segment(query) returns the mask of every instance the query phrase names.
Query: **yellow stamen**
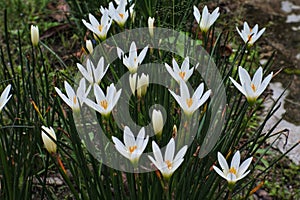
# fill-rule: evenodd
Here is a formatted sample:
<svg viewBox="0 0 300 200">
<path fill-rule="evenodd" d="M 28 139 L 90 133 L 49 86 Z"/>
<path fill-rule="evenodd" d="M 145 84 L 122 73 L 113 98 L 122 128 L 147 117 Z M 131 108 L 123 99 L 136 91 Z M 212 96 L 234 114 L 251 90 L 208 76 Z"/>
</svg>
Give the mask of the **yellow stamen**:
<svg viewBox="0 0 300 200">
<path fill-rule="evenodd" d="M 183 79 L 184 79 L 186 72 L 179 72 L 179 76 Z"/>
<path fill-rule="evenodd" d="M 252 83 L 251 82 L 251 87 L 254 92 L 256 92 L 257 89 L 256 88 L 254 84 Z"/>
<path fill-rule="evenodd" d="M 76 104 L 77 104 L 77 97 L 75 95 L 73 98 L 73 103 Z"/>
<path fill-rule="evenodd" d="M 129 147 L 129 152 L 132 153 L 137 149 L 137 146 L 133 146 Z"/>
<path fill-rule="evenodd" d="M 248 41 L 249 43 L 252 39 L 253 34 L 249 34 L 248 37 Z"/>
<path fill-rule="evenodd" d="M 123 19 L 124 18 L 124 14 L 120 13 L 119 12 L 119 16 Z"/>
<path fill-rule="evenodd" d="M 100 103 L 101 106 L 106 110 L 108 106 L 108 102 L 106 100 L 102 100 Z"/>
<path fill-rule="evenodd" d="M 237 172 L 235 168 L 233 167 L 232 166 L 229 170 L 229 172 L 235 175 L 237 174 Z"/>
<path fill-rule="evenodd" d="M 186 100 L 186 104 L 187 102 L 188 107 L 192 107 L 191 106 L 193 103 L 193 99 L 191 98 L 187 99 Z"/>
<path fill-rule="evenodd" d="M 168 169 L 172 169 L 172 163 L 168 160 L 165 161 L 165 162 L 167 165 Z"/>
<path fill-rule="evenodd" d="M 100 25 L 99 24 L 98 29 L 101 33 L 102 31 L 103 27 L 104 26 Z"/>
</svg>

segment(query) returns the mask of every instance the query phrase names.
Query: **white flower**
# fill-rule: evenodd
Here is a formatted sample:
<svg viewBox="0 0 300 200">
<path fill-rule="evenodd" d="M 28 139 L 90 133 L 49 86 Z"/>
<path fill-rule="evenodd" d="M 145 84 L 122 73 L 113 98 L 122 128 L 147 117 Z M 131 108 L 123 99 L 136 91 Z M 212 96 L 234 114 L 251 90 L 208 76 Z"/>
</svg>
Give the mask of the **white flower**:
<svg viewBox="0 0 300 200">
<path fill-rule="evenodd" d="M 148 156 L 152 163 L 159 169 L 163 176 L 165 178 L 168 180 L 179 166 L 181 165 L 184 160 L 183 158 L 187 150 L 187 145 L 181 148 L 177 154 L 174 159 L 175 149 L 175 142 L 173 138 L 172 137 L 167 146 L 165 151 L 164 160 L 162 154 L 159 147 L 158 146 L 153 140 L 152 144 L 152 148 L 155 159 L 151 156 Z"/>
<path fill-rule="evenodd" d="M 246 171 L 250 165 L 252 160 L 252 157 L 251 157 L 246 160 L 240 165 L 240 153 L 238 150 L 234 155 L 232 159 L 230 168 L 229 168 L 226 160 L 220 152 L 218 152 L 218 161 L 220 165 L 222 170 L 221 170 L 215 166 L 213 166 L 213 169 L 222 177 L 227 180 L 229 184 L 234 184 L 239 180 L 247 176 L 250 171 L 249 169 L 246 173 Z"/>
<path fill-rule="evenodd" d="M 212 13 L 211 15 L 209 12 L 207 6 L 205 6 L 202 12 L 202 19 L 200 13 L 200 12 L 196 6 L 194 6 L 194 11 L 193 13 L 195 18 L 197 22 L 200 26 L 201 31 L 205 32 L 209 31 L 208 30 L 216 20 L 219 16 L 220 15 L 219 11 L 219 7 L 216 8 Z M 200 20 L 201 17 L 201 22 Z"/>
<path fill-rule="evenodd" d="M 137 54 L 137 50 L 135 42 L 133 41 L 131 44 L 128 58 L 126 55 L 125 56 L 123 50 L 121 50 L 118 46 L 117 49 L 117 53 L 119 58 L 122 59 L 123 57 L 123 64 L 127 67 L 131 74 L 132 73 L 136 73 L 139 65 L 141 64 L 145 57 L 148 49 L 148 44 L 140 53 L 138 57 Z"/>
<path fill-rule="evenodd" d="M 265 29 L 266 28 L 261 29 L 258 33 L 258 27 L 257 23 L 253 28 L 254 29 L 250 28 L 249 27 L 247 22 L 244 22 L 244 27 L 242 31 L 239 30 L 237 26 L 236 28 L 239 34 L 246 44 L 248 41 L 248 45 L 252 46 L 256 40 L 260 38 L 260 36 L 264 33 Z"/>
<path fill-rule="evenodd" d="M 42 134 L 41 132 L 43 142 L 47 151 L 50 153 L 55 153 L 57 149 L 57 146 L 55 142 L 53 142 L 57 140 L 56 135 L 52 127 L 48 128 L 49 127 L 42 126 Z"/>
<path fill-rule="evenodd" d="M 9 84 L 4 90 L 1 95 L 0 100 L 0 112 L 1 112 L 3 108 L 9 100 L 10 99 L 12 95 L 9 95 L 11 88 L 11 84 Z"/>
<path fill-rule="evenodd" d="M 79 111 L 84 102 L 84 100 L 87 96 L 91 88 L 90 85 L 86 91 L 86 86 L 85 79 L 83 78 L 80 81 L 78 89 L 77 87 L 76 95 L 73 89 L 68 83 L 69 82 L 64 81 L 65 88 L 67 95 L 67 96 L 62 93 L 61 90 L 56 87 L 55 88 L 55 89 L 58 94 L 69 107 L 74 111 Z"/>
<path fill-rule="evenodd" d="M 128 10 L 126 11 L 127 0 L 120 0 L 119 4 L 118 4 L 117 8 L 114 7 L 113 2 L 110 2 L 109 4 L 109 8 L 103 8 L 101 5 L 100 12 L 103 13 L 106 11 L 107 11 L 110 17 L 121 27 L 123 27 L 129 16 L 128 11 Z M 133 12 L 133 6 L 130 11 L 132 14 Z"/>
<path fill-rule="evenodd" d="M 31 41 L 33 45 L 33 46 L 37 46 L 39 42 L 39 31 L 38 26 L 31 25 Z"/>
<path fill-rule="evenodd" d="M 134 22 L 135 13 L 134 9 L 133 11 L 135 4 L 133 3 L 129 8 L 130 16 L 133 20 Z M 115 1 L 118 6 L 120 4 L 120 0 L 115 0 Z M 126 1 L 126 3 L 125 8 L 127 6 L 127 0 Z M 130 3 L 133 1 L 131 0 L 128 1 Z"/>
<path fill-rule="evenodd" d="M 112 110 L 116 104 L 120 97 L 122 88 L 118 92 L 116 89 L 113 83 L 108 87 L 107 88 L 107 92 L 106 97 L 104 94 L 102 90 L 99 85 L 94 84 L 94 94 L 96 98 L 96 101 L 97 103 L 94 102 L 89 99 L 85 99 L 85 103 L 93 109 L 98 112 L 102 115 L 105 116 L 109 116 Z"/>
<path fill-rule="evenodd" d="M 86 40 L 86 47 L 90 54 L 92 54 L 93 50 L 93 45 L 91 40 Z"/>
<path fill-rule="evenodd" d="M 143 72 L 141 75 L 142 76 L 138 76 L 137 83 L 137 96 L 140 97 L 144 96 L 146 94 L 148 85 L 149 85 L 149 77 L 148 73 L 146 76 Z"/>
<path fill-rule="evenodd" d="M 133 73 L 135 74 L 130 74 L 129 77 L 129 82 L 131 90 L 133 95 L 135 95 L 136 86 L 137 78 L 137 73 Z"/>
<path fill-rule="evenodd" d="M 93 63 L 90 59 L 87 59 L 87 68 L 85 69 L 81 64 L 77 63 L 77 66 L 79 70 L 82 74 L 85 79 L 92 85 L 95 83 L 95 84 L 99 84 L 106 73 L 109 67 L 109 65 L 107 65 L 106 69 L 104 66 L 104 59 L 102 56 L 99 60 L 96 69 Z"/>
<path fill-rule="evenodd" d="M 112 21 L 109 17 L 108 15 L 108 11 L 104 11 L 102 14 L 101 21 L 101 25 L 98 21 L 92 14 L 89 14 L 89 17 L 90 23 L 86 22 L 86 20 L 82 19 L 82 21 L 86 27 L 99 37 L 102 40 L 106 39 L 107 33 L 111 25 Z"/>
<path fill-rule="evenodd" d="M 148 26 L 150 35 L 152 38 L 154 34 L 153 31 L 155 18 L 153 17 L 154 18 L 150 17 L 148 19 Z"/>
<path fill-rule="evenodd" d="M 176 100 L 177 102 L 183 110 L 184 112 L 187 116 L 191 116 L 198 108 L 206 102 L 209 97 L 211 93 L 211 90 L 206 91 L 203 95 L 204 88 L 204 84 L 202 83 L 199 85 L 192 97 L 190 97 L 189 89 L 188 88 L 186 84 L 182 79 L 180 82 L 180 96 L 175 94 L 173 91 L 169 90 L 170 92 Z"/>
<path fill-rule="evenodd" d="M 128 159 L 135 165 L 137 164 L 139 159 L 146 147 L 149 139 L 149 138 L 148 134 L 145 139 L 145 129 L 141 128 L 135 140 L 134 135 L 128 126 L 125 126 L 123 136 L 124 144 L 117 138 L 113 136 L 112 135 L 112 139 L 114 143 L 116 148 L 122 155 Z"/>
<path fill-rule="evenodd" d="M 185 82 L 190 78 L 193 73 L 194 68 L 193 66 L 190 70 L 189 67 L 189 57 L 186 57 L 183 62 L 180 69 L 175 59 L 173 58 L 172 62 L 173 66 L 173 68 L 172 68 L 166 63 L 165 62 L 165 66 L 170 75 L 171 75 L 179 84 L 181 79 L 182 80 Z"/>
<path fill-rule="evenodd" d="M 273 75 L 272 71 L 262 82 L 263 70 L 260 66 L 259 68 L 255 73 L 252 80 L 248 73 L 243 67 L 239 66 L 239 77 L 241 84 L 237 83 L 234 79 L 230 77 L 230 79 L 236 87 L 242 94 L 246 96 L 247 100 L 250 104 L 253 104 L 256 100 L 264 91 L 270 82 Z"/>
<path fill-rule="evenodd" d="M 152 113 L 152 124 L 154 131 L 155 135 L 159 136 L 159 137 L 161 136 L 164 124 L 163 117 L 161 111 L 159 110 L 154 109 Z"/>
</svg>

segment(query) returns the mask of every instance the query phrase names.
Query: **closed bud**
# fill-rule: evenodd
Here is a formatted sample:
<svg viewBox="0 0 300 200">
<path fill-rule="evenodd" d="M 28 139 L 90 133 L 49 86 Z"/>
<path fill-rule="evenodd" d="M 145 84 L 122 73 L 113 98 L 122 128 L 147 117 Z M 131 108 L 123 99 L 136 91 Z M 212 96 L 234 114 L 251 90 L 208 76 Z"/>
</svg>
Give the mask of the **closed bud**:
<svg viewBox="0 0 300 200">
<path fill-rule="evenodd" d="M 33 46 L 37 46 L 39 42 L 39 31 L 38 26 L 31 25 L 31 41 L 33 45 Z"/>
<path fill-rule="evenodd" d="M 42 139 L 45 146 L 45 147 L 50 154 L 55 153 L 57 149 L 57 146 L 55 142 L 54 141 L 58 140 L 56 139 L 56 135 L 52 127 L 48 128 L 49 127 L 42 126 Z"/>
</svg>

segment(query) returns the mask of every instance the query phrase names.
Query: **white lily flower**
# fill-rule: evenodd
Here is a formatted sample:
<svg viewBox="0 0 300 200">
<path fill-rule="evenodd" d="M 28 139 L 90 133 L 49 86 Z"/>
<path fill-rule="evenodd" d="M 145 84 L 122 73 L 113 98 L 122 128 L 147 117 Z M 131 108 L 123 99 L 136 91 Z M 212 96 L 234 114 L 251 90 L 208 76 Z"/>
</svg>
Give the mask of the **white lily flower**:
<svg viewBox="0 0 300 200">
<path fill-rule="evenodd" d="M 253 45 L 255 41 L 257 41 L 264 32 L 265 30 L 265 28 L 261 29 L 258 33 L 258 25 L 256 24 L 253 28 L 253 29 L 249 27 L 248 23 L 246 22 L 244 22 L 244 27 L 242 31 L 239 30 L 237 26 L 236 29 L 241 37 L 244 41 L 246 44 L 248 41 L 248 45 L 251 46 Z"/>
<path fill-rule="evenodd" d="M 219 11 L 219 7 L 216 8 L 212 13 L 211 15 L 209 12 L 207 6 L 204 7 L 202 13 L 202 19 L 199 9 L 195 6 L 194 5 L 194 10 L 193 14 L 197 22 L 200 26 L 201 31 L 206 32 L 209 30 L 209 29 L 217 19 L 218 18 L 220 14 Z M 201 17 L 201 22 L 200 20 Z"/>
<path fill-rule="evenodd" d="M 43 142 L 47 151 L 51 154 L 51 153 L 55 153 L 57 150 L 57 146 L 55 142 L 53 142 L 57 140 L 56 135 L 52 127 L 48 128 L 49 127 L 42 126 L 42 134 L 41 132 Z"/>
<path fill-rule="evenodd" d="M 91 99 L 85 99 L 85 103 L 93 109 L 98 112 L 102 115 L 105 116 L 109 116 L 113 109 L 117 103 L 120 97 L 122 88 L 118 91 L 117 92 L 116 88 L 113 83 L 108 87 L 107 86 L 107 90 L 106 97 L 104 94 L 102 90 L 99 85 L 94 84 L 94 94 L 96 98 L 96 104 L 95 102 L 90 100 Z"/>
<path fill-rule="evenodd" d="M 154 33 L 153 34 L 154 24 L 155 18 L 153 17 L 154 18 L 150 17 L 148 19 L 148 25 L 150 36 L 153 37 Z"/>
<path fill-rule="evenodd" d="M 61 92 L 61 90 L 56 87 L 55 88 L 55 89 L 58 94 L 69 107 L 74 111 L 79 111 L 81 106 L 82 106 L 86 97 L 87 97 L 90 90 L 91 86 L 88 87 L 88 89 L 86 89 L 86 85 L 84 77 L 80 81 L 78 89 L 77 87 L 76 95 L 73 89 L 68 83 L 69 82 L 64 81 L 65 89 L 67 96 Z"/>
<path fill-rule="evenodd" d="M 104 59 L 102 56 L 97 63 L 97 67 L 96 69 L 93 63 L 90 59 L 87 59 L 87 68 L 85 69 L 81 64 L 77 63 L 77 66 L 79 70 L 83 76 L 91 85 L 96 84 L 100 84 L 100 83 L 102 79 L 105 75 L 109 67 L 109 63 L 105 69 L 104 64 Z"/>
<path fill-rule="evenodd" d="M 92 54 L 93 50 L 93 45 L 91 40 L 86 40 L 86 47 L 89 52 L 89 54 Z"/>
<path fill-rule="evenodd" d="M 244 95 L 246 96 L 248 102 L 251 104 L 255 103 L 256 99 L 262 94 L 267 87 L 271 80 L 273 75 L 273 71 L 262 81 L 263 74 L 263 70 L 260 66 L 259 68 L 255 73 L 252 80 L 251 79 L 250 75 L 248 73 L 243 67 L 239 66 L 239 77 L 241 84 L 237 83 L 234 79 L 230 77 L 230 79 L 238 90 Z"/>
<path fill-rule="evenodd" d="M 127 9 L 126 11 L 127 0 L 120 0 L 119 4 L 118 4 L 117 8 L 114 7 L 113 2 L 111 2 L 109 3 L 109 7 L 108 9 L 101 6 L 100 11 L 102 13 L 106 11 L 108 11 L 109 16 L 121 27 L 123 27 L 129 16 L 128 11 Z M 132 11 L 131 13 L 133 13 Z M 133 10 L 133 7 L 132 8 Z"/>
<path fill-rule="evenodd" d="M 141 75 L 142 76 L 138 76 L 137 81 L 137 96 L 140 97 L 144 96 L 146 94 L 148 86 L 149 86 L 149 77 L 148 73 L 146 76 L 143 72 Z"/>
<path fill-rule="evenodd" d="M 164 123 L 163 116 L 160 110 L 158 110 L 154 109 L 152 113 L 152 125 L 154 130 L 155 136 L 156 134 L 159 138 L 161 136 L 163 129 Z"/>
<path fill-rule="evenodd" d="M 186 57 L 183 62 L 180 69 L 175 59 L 173 57 L 172 64 L 173 64 L 173 68 L 172 68 L 166 63 L 165 62 L 165 66 L 170 75 L 171 75 L 179 84 L 181 79 L 182 80 L 185 82 L 190 78 L 193 73 L 194 69 L 194 67 L 193 66 L 190 70 L 189 67 L 189 57 Z"/>
<path fill-rule="evenodd" d="M 252 157 L 251 157 L 247 159 L 240 165 L 240 153 L 238 150 L 234 155 L 231 162 L 230 168 L 229 168 L 226 160 L 223 155 L 219 152 L 218 153 L 218 161 L 221 167 L 221 169 L 215 166 L 213 166 L 213 169 L 222 177 L 227 180 L 230 185 L 234 185 L 237 181 L 243 178 L 249 174 L 250 170 L 246 171 L 250 165 L 252 160 Z"/>
<path fill-rule="evenodd" d="M 39 42 L 39 31 L 38 26 L 31 25 L 31 41 L 33 45 L 33 46 L 37 46 Z"/>
<path fill-rule="evenodd" d="M 7 103 L 11 97 L 13 95 L 9 95 L 11 88 L 11 84 L 10 84 L 7 86 L 6 87 L 2 93 L 0 99 L 0 112 L 1 112 L 3 108 Z"/>
<path fill-rule="evenodd" d="M 123 57 L 123 64 L 127 67 L 131 74 L 132 73 L 136 73 L 139 65 L 141 64 L 145 57 L 148 49 L 148 44 L 140 53 L 138 57 L 137 52 L 137 50 L 135 42 L 133 41 L 131 44 L 128 58 L 126 55 L 125 56 L 123 50 L 121 50 L 118 46 L 117 49 L 117 53 L 119 58 L 122 59 Z"/>
<path fill-rule="evenodd" d="M 86 27 L 99 37 L 102 40 L 106 39 L 107 33 L 111 25 L 112 21 L 108 15 L 109 14 L 107 10 L 103 11 L 101 19 L 101 25 L 98 21 L 92 14 L 89 14 L 89 17 L 90 23 L 86 22 L 86 20 L 82 19 L 82 21 Z"/>
<path fill-rule="evenodd" d="M 135 95 L 136 86 L 137 78 L 137 73 L 133 73 L 135 74 L 130 74 L 129 77 L 129 82 L 131 90 L 133 95 Z"/>
<path fill-rule="evenodd" d="M 178 152 L 174 159 L 175 149 L 175 142 L 173 138 L 171 138 L 171 139 L 167 145 L 164 157 L 164 160 L 161 151 L 157 144 L 153 140 L 152 144 L 152 148 L 155 159 L 152 156 L 148 156 L 151 161 L 159 170 L 163 176 L 164 178 L 168 180 L 179 166 L 181 165 L 184 160 L 184 156 L 187 150 L 187 145 L 183 146 Z"/>
<path fill-rule="evenodd" d="M 145 149 L 148 143 L 149 138 L 148 134 L 145 139 L 145 131 L 144 127 L 140 129 L 140 130 L 135 140 L 134 135 L 128 126 L 125 126 L 123 136 L 124 144 L 117 138 L 113 136 L 112 135 L 112 139 L 114 143 L 117 150 L 125 157 L 130 160 L 133 165 L 136 166 L 138 162 L 140 157 Z"/>
<path fill-rule="evenodd" d="M 182 79 L 180 82 L 180 96 L 174 93 L 173 91 L 169 90 L 177 102 L 183 110 L 184 112 L 187 116 L 191 116 L 198 108 L 206 102 L 209 97 L 211 93 L 211 90 L 206 91 L 203 95 L 204 87 L 204 83 L 201 83 L 196 90 L 192 97 L 190 95 L 189 90 L 186 84 Z"/>
</svg>

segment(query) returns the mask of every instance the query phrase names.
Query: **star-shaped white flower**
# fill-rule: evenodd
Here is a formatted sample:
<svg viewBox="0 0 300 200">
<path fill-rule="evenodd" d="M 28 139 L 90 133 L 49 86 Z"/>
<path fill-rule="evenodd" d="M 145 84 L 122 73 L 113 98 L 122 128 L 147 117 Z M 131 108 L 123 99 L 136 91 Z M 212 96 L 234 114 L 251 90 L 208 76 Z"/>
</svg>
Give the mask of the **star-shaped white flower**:
<svg viewBox="0 0 300 200">
<path fill-rule="evenodd" d="M 194 69 L 194 67 L 193 66 L 190 70 L 189 67 L 189 57 L 186 57 L 183 62 L 180 69 L 175 59 L 173 57 L 172 64 L 173 64 L 173 68 L 172 68 L 166 63 L 165 62 L 165 66 L 170 75 L 171 75 L 179 84 L 181 79 L 182 80 L 185 82 L 190 78 L 193 73 Z"/>
<path fill-rule="evenodd" d="M 119 152 L 121 154 L 125 157 L 130 160 L 133 165 L 136 166 L 138 162 L 140 157 L 145 149 L 148 143 L 149 138 L 148 134 L 145 139 L 145 131 L 144 127 L 140 129 L 140 130 L 135 140 L 134 135 L 128 126 L 125 126 L 123 136 L 124 144 L 117 138 L 113 136 L 112 135 L 112 139 L 114 143 L 116 148 Z"/>
<path fill-rule="evenodd" d="M 173 138 L 171 138 L 171 139 L 167 145 L 165 153 L 164 158 L 163 157 L 160 149 L 154 140 L 152 143 L 152 148 L 154 156 L 154 159 L 152 156 L 148 156 L 151 161 L 159 170 L 165 179 L 169 179 L 175 171 L 181 165 L 184 160 L 184 156 L 187 150 L 187 145 L 186 145 L 179 150 L 177 154 L 174 159 L 175 149 L 175 142 Z"/>
<path fill-rule="evenodd" d="M 221 167 L 221 169 L 215 166 L 213 166 L 213 169 L 222 177 L 227 180 L 229 184 L 234 184 L 239 180 L 243 178 L 249 174 L 250 170 L 246 171 L 250 165 L 252 160 L 252 157 L 251 157 L 247 159 L 240 165 L 240 153 L 238 150 L 234 155 L 231 162 L 230 168 L 229 168 L 226 160 L 223 155 L 219 152 L 218 153 L 218 161 Z"/>
<path fill-rule="evenodd" d="M 127 67 L 131 74 L 132 73 L 136 73 L 139 65 L 141 64 L 145 57 L 148 49 L 148 45 L 141 51 L 139 55 L 137 55 L 137 48 L 135 43 L 134 40 L 131 44 L 128 58 L 126 55 L 125 56 L 123 50 L 118 47 L 117 48 L 117 53 L 119 58 L 122 59 L 123 57 L 123 64 Z"/>
<path fill-rule="evenodd" d="M 115 8 L 113 2 L 110 2 L 109 5 L 108 9 L 101 6 L 100 11 L 102 13 L 106 12 L 107 11 L 109 16 L 121 27 L 123 27 L 129 16 L 128 10 L 126 10 L 127 0 L 120 0 L 119 4 L 118 4 L 117 8 Z M 133 9 L 133 7 L 131 8 Z M 133 14 L 133 10 L 132 11 Z"/>
<path fill-rule="evenodd" d="M 11 97 L 13 95 L 9 95 L 11 88 L 11 84 L 9 84 L 4 90 L 1 95 L 0 100 L 0 112 L 1 112 L 3 108 L 7 103 Z"/>
<path fill-rule="evenodd" d="M 236 87 L 242 94 L 246 96 L 248 102 L 251 104 L 255 103 L 256 99 L 262 94 L 267 87 L 271 80 L 273 75 L 273 71 L 262 81 L 263 74 L 263 70 L 260 66 L 259 68 L 255 73 L 252 80 L 251 79 L 250 75 L 248 73 L 243 67 L 239 66 L 239 77 L 241 84 L 237 83 L 234 79 L 230 77 L 230 79 Z"/>
<path fill-rule="evenodd" d="M 244 26 L 243 30 L 240 31 L 237 26 L 236 29 L 241 37 L 244 41 L 246 44 L 248 41 L 248 45 L 251 46 L 259 39 L 264 32 L 265 30 L 265 28 L 261 29 L 258 33 L 258 27 L 257 23 L 253 28 L 250 28 L 247 22 L 244 22 Z"/>
<path fill-rule="evenodd" d="M 109 64 L 105 69 L 104 63 L 104 59 L 102 56 L 99 60 L 96 69 L 93 63 L 90 59 L 87 59 L 87 68 L 83 67 L 81 64 L 77 63 L 77 66 L 79 70 L 83 76 L 91 85 L 95 84 L 99 84 L 106 73 L 109 67 Z"/>
<path fill-rule="evenodd" d="M 100 24 L 97 19 L 91 14 L 89 14 L 89 17 L 90 23 L 86 22 L 86 20 L 82 19 L 82 21 L 86 27 L 99 37 L 102 40 L 106 39 L 107 33 L 111 25 L 112 21 L 110 17 L 108 15 L 108 11 L 105 11 L 102 13 L 101 22 Z"/>
<path fill-rule="evenodd" d="M 182 79 L 180 82 L 180 96 L 174 93 L 173 91 L 169 90 L 172 95 L 180 106 L 184 112 L 187 116 L 191 116 L 198 108 L 206 102 L 209 97 L 211 93 L 211 90 L 206 91 L 203 95 L 204 89 L 204 84 L 202 83 L 199 85 L 192 97 L 190 95 L 189 90 L 186 84 Z"/>
<path fill-rule="evenodd" d="M 195 5 L 194 7 L 194 11 L 193 13 L 196 20 L 200 26 L 201 31 L 206 32 L 209 30 L 209 29 L 217 19 L 218 18 L 220 14 L 219 11 L 219 7 L 216 8 L 212 13 L 211 15 L 209 12 L 207 6 L 205 6 L 202 12 L 202 18 L 199 10 Z M 201 22 L 200 20 L 201 17 Z"/>
<path fill-rule="evenodd" d="M 118 101 L 120 97 L 122 88 L 118 91 L 117 92 L 116 88 L 113 83 L 108 87 L 107 88 L 107 92 L 106 97 L 99 85 L 94 84 L 94 94 L 96 99 L 96 103 L 93 101 L 87 98 L 86 100 L 85 98 L 85 103 L 93 109 L 98 112 L 102 115 L 105 116 L 109 116 L 113 108 L 114 108 Z"/>
<path fill-rule="evenodd" d="M 84 101 L 89 93 L 91 86 L 89 86 L 86 90 L 86 86 L 85 79 L 83 77 L 80 81 L 78 89 L 77 87 L 76 95 L 73 89 L 68 83 L 69 82 L 64 81 L 65 89 L 67 96 L 61 92 L 61 90 L 56 87 L 55 88 L 55 89 L 58 94 L 69 107 L 74 111 L 79 111 L 81 106 L 83 105 Z"/>
</svg>

